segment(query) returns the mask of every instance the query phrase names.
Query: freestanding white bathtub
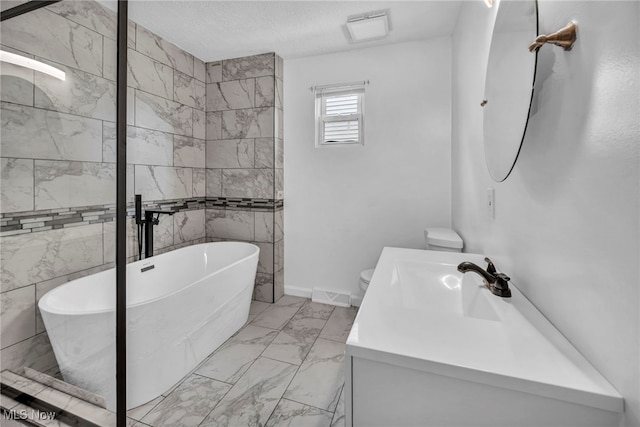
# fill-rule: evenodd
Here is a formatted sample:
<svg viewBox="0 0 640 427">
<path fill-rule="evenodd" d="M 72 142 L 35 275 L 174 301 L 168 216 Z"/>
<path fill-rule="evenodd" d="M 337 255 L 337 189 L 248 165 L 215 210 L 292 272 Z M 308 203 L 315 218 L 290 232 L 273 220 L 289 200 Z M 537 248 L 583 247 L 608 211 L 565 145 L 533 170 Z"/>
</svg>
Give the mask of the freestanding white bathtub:
<svg viewBox="0 0 640 427">
<path fill-rule="evenodd" d="M 260 249 L 252 244 L 237 242 L 215 242 L 188 247 L 129 264 L 127 268 L 127 409 L 136 407 L 153 399 L 169 389 L 247 322 Z M 116 405 L 115 380 L 115 268 L 100 273 L 72 281 L 50 291 L 40 299 L 39 306 L 56 358 L 65 381 L 106 398 L 108 409 L 114 410 Z"/>
</svg>

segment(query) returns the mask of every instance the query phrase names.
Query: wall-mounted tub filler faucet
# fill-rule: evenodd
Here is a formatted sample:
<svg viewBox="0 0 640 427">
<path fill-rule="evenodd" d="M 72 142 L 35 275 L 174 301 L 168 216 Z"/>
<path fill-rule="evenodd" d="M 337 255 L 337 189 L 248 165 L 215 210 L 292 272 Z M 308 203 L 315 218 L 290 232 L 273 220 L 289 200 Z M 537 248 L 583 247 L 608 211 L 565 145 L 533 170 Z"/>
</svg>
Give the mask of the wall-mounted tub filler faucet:
<svg viewBox="0 0 640 427">
<path fill-rule="evenodd" d="M 144 219 L 142 219 L 142 202 L 141 195 L 135 195 L 135 218 L 138 229 L 138 241 L 139 259 L 141 259 L 142 247 L 142 230 L 144 226 L 144 236 L 145 258 L 148 258 L 154 255 L 153 242 L 153 226 L 159 224 L 159 217 L 161 214 L 172 215 L 176 212 L 165 210 L 160 210 L 146 209 L 144 215 Z"/>
<path fill-rule="evenodd" d="M 484 261 L 488 263 L 486 271 L 472 262 L 463 262 L 459 264 L 457 268 L 459 272 L 465 273 L 470 272 L 474 272 L 483 277 L 485 286 L 495 295 L 497 296 L 506 298 L 511 297 L 511 292 L 508 285 L 510 278 L 506 274 L 497 272 L 494 264 L 487 256 Z"/>
</svg>

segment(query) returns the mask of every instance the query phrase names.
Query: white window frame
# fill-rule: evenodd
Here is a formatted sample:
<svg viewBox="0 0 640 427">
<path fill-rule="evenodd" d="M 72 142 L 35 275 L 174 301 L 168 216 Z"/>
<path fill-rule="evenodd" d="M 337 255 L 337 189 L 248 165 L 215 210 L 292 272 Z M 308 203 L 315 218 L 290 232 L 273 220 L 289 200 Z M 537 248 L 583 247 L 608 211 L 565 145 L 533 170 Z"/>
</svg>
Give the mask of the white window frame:
<svg viewBox="0 0 640 427">
<path fill-rule="evenodd" d="M 365 86 L 366 82 L 359 82 L 346 84 L 319 86 L 313 88 L 315 93 L 315 148 L 329 146 L 339 146 L 364 145 L 364 104 Z M 358 121 L 358 139 L 355 141 L 325 141 L 325 123 L 334 122 L 349 122 Z M 352 94 L 358 96 L 357 105 L 357 113 L 353 114 L 335 115 L 326 115 L 326 104 L 325 100 L 333 96 L 342 96 Z"/>
</svg>

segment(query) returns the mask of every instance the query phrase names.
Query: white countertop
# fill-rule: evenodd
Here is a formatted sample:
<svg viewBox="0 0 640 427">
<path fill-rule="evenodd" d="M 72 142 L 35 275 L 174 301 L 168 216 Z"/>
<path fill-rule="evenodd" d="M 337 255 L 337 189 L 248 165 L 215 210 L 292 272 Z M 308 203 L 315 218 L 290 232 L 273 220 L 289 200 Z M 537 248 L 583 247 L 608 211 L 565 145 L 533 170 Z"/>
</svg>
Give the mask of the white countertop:
<svg viewBox="0 0 640 427">
<path fill-rule="evenodd" d="M 461 274 L 456 269 L 458 262 L 469 261 L 486 268 L 482 255 L 441 252 L 387 247 L 383 250 L 373 277 L 346 343 L 346 354 L 456 378 L 535 394 L 621 413 L 624 407 L 622 397 L 513 285 L 511 298 L 501 298 L 493 295 L 482 283 L 481 277 L 474 273 Z"/>
</svg>

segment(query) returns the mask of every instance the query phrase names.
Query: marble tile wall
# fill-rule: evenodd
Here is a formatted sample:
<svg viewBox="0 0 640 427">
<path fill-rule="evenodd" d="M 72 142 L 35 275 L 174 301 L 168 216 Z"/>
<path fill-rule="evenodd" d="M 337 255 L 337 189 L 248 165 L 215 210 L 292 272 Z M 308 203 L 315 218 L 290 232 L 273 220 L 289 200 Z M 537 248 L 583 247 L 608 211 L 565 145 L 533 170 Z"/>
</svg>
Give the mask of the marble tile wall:
<svg viewBox="0 0 640 427">
<path fill-rule="evenodd" d="M 19 67 L 3 64 L 0 89 L 0 175 L 0 239 L 2 266 L 0 355 L 5 369 L 26 366 L 46 372 L 58 369 L 37 306 L 38 299 L 51 289 L 70 280 L 113 267 L 115 255 L 115 76 L 115 14 L 93 1 L 60 2 L 4 23 L 0 30 L 2 49 L 46 62 L 67 72 L 67 80 L 62 82 Z M 262 250 L 254 295 L 257 300 L 273 302 L 284 293 L 282 183 L 282 59 L 273 53 L 207 64 L 130 21 L 128 47 L 128 197 L 132 202 L 134 194 L 141 194 L 149 207 L 168 206 L 178 212 L 172 217 L 164 216 L 154 233 L 157 254 L 210 240 L 242 240 L 256 243 Z M 137 259 L 137 231 L 130 212 L 127 225 L 128 261 Z M 243 207 L 247 199 L 256 206 Z M 215 201 L 205 210 L 205 201 Z"/>
<path fill-rule="evenodd" d="M 66 72 L 65 82 L 16 66 L 3 64 L 0 86 L 0 181 L 1 325 L 0 351 L 4 369 L 27 366 L 40 370 L 55 370 L 56 366 L 36 302 L 47 291 L 69 280 L 112 267 L 115 256 L 115 228 L 114 217 L 116 181 L 115 169 L 116 155 L 115 120 L 116 14 L 94 1 L 64 1 L 4 22 L 0 30 L 2 49 L 42 61 Z M 206 67 L 204 62 L 130 21 L 128 44 L 128 146 L 127 195 L 132 203 L 134 194 L 141 194 L 148 206 L 175 209 L 176 215 L 162 217 L 154 233 L 156 254 L 206 241 L 205 218 L 206 174 Z M 137 258 L 137 234 L 131 205 L 127 226 L 129 262 Z M 265 127 L 264 116 L 256 113 L 256 128 Z"/>
<path fill-rule="evenodd" d="M 1 31 L 3 49 L 47 62 L 67 72 L 67 81 L 61 81 L 11 65 L 3 67 L 1 108 L 2 132 L 0 146 L 4 166 L 11 165 L 12 170 L 4 173 L 4 181 L 15 185 L 2 185 L 3 213 L 36 210 L 53 207 L 95 205 L 114 198 L 115 176 L 109 172 L 113 167 L 104 163 L 115 163 L 115 77 L 114 70 L 116 29 L 115 14 L 92 0 L 54 5 L 3 23 Z M 206 68 L 204 62 L 131 22 L 129 28 L 128 76 L 129 98 L 128 158 L 133 167 L 133 193 L 142 193 L 146 200 L 205 197 L 205 123 Z M 82 181 L 88 189 L 77 194 L 60 194 L 74 181 Z M 35 176 L 30 191 L 21 180 L 31 167 Z M 51 173 L 38 173 L 51 165 Z"/>
<path fill-rule="evenodd" d="M 274 202 L 272 210 L 264 211 L 238 206 L 207 206 L 206 221 L 206 232 L 208 240 L 241 240 L 251 242 L 259 246 L 261 250 L 254 296 L 258 301 L 273 302 L 284 294 L 283 235 L 283 144 L 282 123 L 283 109 L 282 100 L 283 60 L 272 52 L 253 56 L 206 63 L 206 200 L 225 198 L 230 199 L 258 200 L 265 199 Z"/>
<path fill-rule="evenodd" d="M 276 54 L 275 59 L 274 100 L 274 143 L 273 148 L 274 186 L 275 200 L 284 201 L 284 143 L 283 120 L 284 113 L 283 108 L 283 59 Z M 284 209 L 279 209 L 274 212 L 274 300 L 276 301 L 284 295 Z"/>
</svg>

